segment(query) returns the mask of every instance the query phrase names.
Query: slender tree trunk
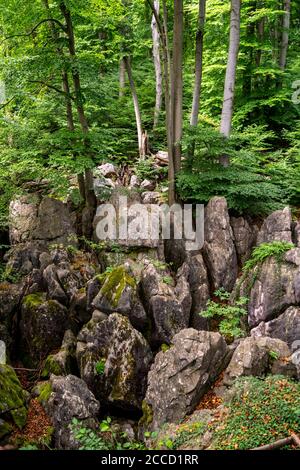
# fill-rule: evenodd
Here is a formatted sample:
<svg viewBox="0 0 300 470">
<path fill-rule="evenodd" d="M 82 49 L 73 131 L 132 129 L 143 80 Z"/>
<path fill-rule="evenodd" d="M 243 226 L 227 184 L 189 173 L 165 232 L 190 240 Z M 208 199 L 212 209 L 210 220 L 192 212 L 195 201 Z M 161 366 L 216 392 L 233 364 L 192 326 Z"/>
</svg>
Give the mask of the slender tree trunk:
<svg viewBox="0 0 300 470">
<path fill-rule="evenodd" d="M 201 88 L 202 83 L 203 61 L 203 46 L 204 30 L 205 22 L 206 4 L 206 0 L 199 0 L 199 6 L 198 27 L 196 37 L 196 44 L 195 67 L 195 80 L 193 98 L 192 110 L 190 122 L 190 126 L 197 126 L 198 122 L 200 102 Z"/>
<path fill-rule="evenodd" d="M 154 15 L 160 32 L 163 56 L 163 71 L 164 87 L 165 103 L 166 125 L 168 152 L 168 158 L 169 162 L 168 167 L 168 181 L 169 185 L 168 196 L 168 200 L 170 207 L 175 201 L 175 179 L 174 154 L 173 121 L 171 111 L 171 89 L 170 91 L 171 74 L 170 53 L 168 37 L 167 18 L 167 9 L 165 0 L 162 0 L 163 4 L 163 21 L 160 17 L 154 7 L 152 0 L 146 0 L 151 8 Z"/>
<path fill-rule="evenodd" d="M 233 109 L 235 90 L 236 73 L 240 39 L 240 14 L 241 0 L 231 0 L 231 8 L 230 31 L 229 49 L 226 73 L 224 91 L 223 105 L 221 119 L 220 131 L 227 139 L 230 135 L 232 123 Z M 224 166 L 229 166 L 229 156 L 222 156 L 220 159 L 220 163 Z"/>
<path fill-rule="evenodd" d="M 135 83 L 133 78 L 131 66 L 131 62 L 129 57 L 125 57 L 124 60 L 127 73 L 133 101 L 135 113 L 138 138 L 139 155 L 141 159 L 144 159 L 146 154 L 145 149 L 144 135 L 142 126 L 142 122 L 140 109 L 139 104 Z"/>
<path fill-rule="evenodd" d="M 64 2 L 60 2 L 60 9 L 65 19 L 67 30 L 68 44 L 70 56 L 73 62 L 72 71 L 73 83 L 75 92 L 76 106 L 78 118 L 81 126 L 82 131 L 85 137 L 85 145 L 87 152 L 89 149 L 88 138 L 89 128 L 85 113 L 81 85 L 79 70 L 75 63 L 77 58 L 76 53 L 75 41 L 73 25 L 71 14 Z M 91 169 L 86 169 L 84 174 L 85 192 L 85 199 L 87 212 L 85 215 L 85 226 L 83 229 L 85 235 L 91 235 L 92 227 L 92 222 L 96 205 L 96 199 L 93 186 L 93 173 Z"/>
<path fill-rule="evenodd" d="M 125 93 L 126 75 L 126 68 L 125 63 L 123 57 L 120 61 L 119 68 L 119 98 L 121 99 L 123 98 Z"/>
<path fill-rule="evenodd" d="M 281 43 L 279 59 L 279 66 L 282 71 L 284 71 L 286 67 L 287 58 L 287 54 L 289 41 L 290 16 L 291 6 L 291 0 L 284 0 L 283 4 L 284 14 L 282 22 L 282 28 Z"/>
<path fill-rule="evenodd" d="M 173 43 L 172 83 L 171 105 L 173 120 L 174 146 L 174 166 L 175 176 L 181 167 L 181 143 L 183 127 L 183 47 L 183 0 L 174 0 L 174 20 Z"/>
<path fill-rule="evenodd" d="M 156 101 L 155 106 L 154 117 L 153 130 L 157 127 L 162 106 L 163 87 L 162 84 L 162 70 L 160 54 L 160 35 L 157 23 L 154 14 L 153 14 L 151 26 L 152 30 L 153 46 L 153 57 L 155 69 L 156 85 Z M 160 10 L 160 4 L 159 0 L 154 0 L 154 7 L 158 15 Z"/>
<path fill-rule="evenodd" d="M 263 18 L 259 20 L 256 26 L 257 30 L 257 35 L 259 43 L 262 45 L 264 39 L 265 23 L 265 18 Z M 258 68 L 261 64 L 262 56 L 262 50 L 260 47 L 256 52 L 256 60 L 255 58 L 256 65 Z"/>
</svg>

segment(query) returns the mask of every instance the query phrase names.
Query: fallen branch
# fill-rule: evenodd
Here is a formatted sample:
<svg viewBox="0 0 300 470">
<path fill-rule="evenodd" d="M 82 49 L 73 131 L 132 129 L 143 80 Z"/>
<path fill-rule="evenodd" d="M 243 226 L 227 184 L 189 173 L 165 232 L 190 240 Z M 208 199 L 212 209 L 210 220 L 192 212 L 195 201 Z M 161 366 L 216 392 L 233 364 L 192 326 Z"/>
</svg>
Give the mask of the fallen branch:
<svg viewBox="0 0 300 470">
<path fill-rule="evenodd" d="M 291 434 L 291 436 L 276 441 L 270 444 L 265 445 L 251 449 L 252 450 L 273 450 L 278 449 L 287 445 L 295 444 L 296 446 L 300 447 L 300 441 L 299 437 L 295 434 Z"/>
</svg>

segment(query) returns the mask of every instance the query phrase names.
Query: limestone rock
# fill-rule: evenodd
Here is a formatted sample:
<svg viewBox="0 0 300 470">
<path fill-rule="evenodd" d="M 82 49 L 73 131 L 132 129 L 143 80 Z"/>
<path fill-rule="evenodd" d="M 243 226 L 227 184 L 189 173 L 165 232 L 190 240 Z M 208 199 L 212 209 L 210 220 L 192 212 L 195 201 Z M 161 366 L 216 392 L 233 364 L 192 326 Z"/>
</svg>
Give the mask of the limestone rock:
<svg viewBox="0 0 300 470">
<path fill-rule="evenodd" d="M 289 347 L 293 350 L 300 348 L 300 307 L 289 307 L 285 312 L 275 319 L 268 322 L 262 322 L 255 328 L 251 329 L 251 335 L 256 338 L 263 336 L 267 336 L 273 338 L 277 338 L 287 343 Z"/>
<path fill-rule="evenodd" d="M 98 423 L 96 419 L 100 409 L 100 405 L 83 380 L 71 375 L 65 377 L 52 375 L 50 379 L 50 387 L 51 393 L 45 405 L 46 410 L 53 422 L 55 431 L 54 435 L 55 441 L 55 448 L 69 450 L 78 449 L 80 445 L 76 440 L 70 428 L 73 418 L 77 419 L 82 427 L 96 428 Z"/>
<path fill-rule="evenodd" d="M 216 379 L 221 371 L 228 364 L 228 348 L 222 336 L 218 333 L 186 329 L 174 336 L 171 348 L 165 352 L 159 352 L 156 356 L 148 376 L 148 386 L 143 408 L 144 412 L 141 424 L 147 429 L 158 430 L 164 423 L 175 423 L 181 421 L 185 416 L 193 411 L 211 383 Z"/>
<path fill-rule="evenodd" d="M 291 211 L 289 207 L 285 207 L 283 210 L 279 210 L 272 213 L 265 219 L 257 237 L 257 245 L 264 243 L 269 243 L 275 241 L 292 242 L 292 237 L 291 228 L 292 222 L 291 215 Z"/>
<path fill-rule="evenodd" d="M 92 321 L 84 327 L 78 335 L 77 354 L 77 360 L 81 377 L 87 384 L 90 389 L 100 401 L 125 410 L 136 410 L 141 409 L 142 401 L 145 395 L 147 375 L 152 358 L 151 350 L 143 336 L 136 330 L 132 326 L 127 318 L 118 314 L 112 314 L 106 319 L 99 322 Z"/>
<path fill-rule="evenodd" d="M 241 264 L 243 264 L 250 256 L 252 248 L 255 244 L 258 228 L 252 224 L 250 225 L 247 219 L 243 217 L 231 217 L 230 221 L 233 232 L 235 245 L 238 257 Z"/>
<path fill-rule="evenodd" d="M 280 340 L 266 337 L 254 338 L 249 337 L 241 341 L 234 353 L 232 358 L 225 372 L 224 381 L 225 385 L 231 385 L 236 378 L 243 376 L 262 376 L 271 373 L 279 375 L 285 375 L 289 377 L 295 377 L 297 373 L 296 369 L 291 360 L 291 352 L 287 344 Z"/>
<path fill-rule="evenodd" d="M 65 307 L 64 307 L 55 300 L 46 300 L 45 294 L 41 293 L 29 294 L 24 299 L 22 305 L 20 328 L 21 334 L 21 348 L 23 355 L 22 360 L 29 365 L 37 365 L 41 360 L 45 359 L 50 352 L 60 348 L 64 334 L 66 330 L 68 321 L 68 313 Z"/>
<path fill-rule="evenodd" d="M 231 291 L 237 277 L 237 259 L 232 229 L 230 225 L 229 217 L 226 199 L 222 197 L 214 197 L 209 202 L 205 210 L 205 235 L 204 254 L 205 260 L 212 283 L 213 290 L 216 290 L 222 287 L 227 291 Z"/>
<path fill-rule="evenodd" d="M 92 303 L 92 307 L 105 313 L 110 314 L 115 312 L 127 316 L 130 320 L 133 326 L 139 330 L 144 328 L 146 324 L 147 318 L 145 311 L 142 304 L 139 299 L 137 292 L 137 287 L 136 282 L 130 272 L 128 272 L 125 266 L 121 266 L 114 268 L 111 272 L 99 276 L 100 284 L 100 289 Z"/>
<path fill-rule="evenodd" d="M 186 272 L 180 269 L 176 277 L 176 285 L 166 267 L 149 263 L 142 272 L 141 279 L 141 286 L 143 295 L 147 310 L 153 322 L 153 334 L 152 341 L 155 343 L 166 343 L 170 344 L 173 336 L 181 330 L 188 327 L 189 323 L 191 306 L 192 301 Z"/>
</svg>

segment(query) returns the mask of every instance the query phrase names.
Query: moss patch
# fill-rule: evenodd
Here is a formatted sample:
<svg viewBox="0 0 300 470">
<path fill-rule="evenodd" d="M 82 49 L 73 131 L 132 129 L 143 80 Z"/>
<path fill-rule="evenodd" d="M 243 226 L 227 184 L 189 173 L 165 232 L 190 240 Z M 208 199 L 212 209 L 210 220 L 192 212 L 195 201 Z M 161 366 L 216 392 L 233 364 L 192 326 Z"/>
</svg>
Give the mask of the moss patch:
<svg viewBox="0 0 300 470">
<path fill-rule="evenodd" d="M 145 399 L 144 401 L 143 399 L 142 406 L 143 415 L 139 422 L 139 425 L 147 427 L 150 426 L 153 420 L 153 411 L 152 406 L 147 403 Z"/>
<path fill-rule="evenodd" d="M 49 399 L 52 392 L 52 387 L 50 383 L 51 382 L 46 382 L 42 384 L 41 384 L 39 388 L 39 395 L 37 399 L 38 399 L 39 403 L 43 404 L 47 402 Z"/>
<path fill-rule="evenodd" d="M 27 411 L 25 405 L 25 394 L 23 390 L 16 374 L 14 370 L 10 366 L 6 365 L 0 365 L 0 415 L 8 414 L 13 422 L 21 429 L 25 424 L 27 415 Z"/>
<path fill-rule="evenodd" d="M 41 375 L 42 378 L 47 378 L 52 374 L 59 376 L 64 374 L 64 370 L 56 359 L 55 355 L 49 355 L 46 360 Z"/>
<path fill-rule="evenodd" d="M 128 274 L 126 270 L 123 266 L 119 266 L 110 272 L 98 276 L 98 280 L 103 284 L 100 292 L 110 303 L 113 307 L 117 307 L 121 297 L 126 287 L 130 286 L 132 288 L 136 288 L 136 283 L 134 278 Z"/>
<path fill-rule="evenodd" d="M 45 293 L 39 292 L 37 293 L 30 294 L 25 297 L 24 296 L 23 304 L 26 308 L 30 309 L 34 309 L 37 308 L 45 302 L 46 298 L 46 297 Z"/>
</svg>

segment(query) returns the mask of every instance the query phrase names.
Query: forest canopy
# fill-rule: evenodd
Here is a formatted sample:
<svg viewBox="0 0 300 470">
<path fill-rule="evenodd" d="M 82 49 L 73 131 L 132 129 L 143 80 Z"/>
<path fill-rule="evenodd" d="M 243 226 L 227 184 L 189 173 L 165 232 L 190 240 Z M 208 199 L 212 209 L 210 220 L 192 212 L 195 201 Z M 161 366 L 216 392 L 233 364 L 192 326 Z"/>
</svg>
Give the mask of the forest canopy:
<svg viewBox="0 0 300 470">
<path fill-rule="evenodd" d="M 135 165 L 139 159 L 174 146 L 174 177 L 169 173 L 169 181 L 176 181 L 176 190 L 182 200 L 207 202 L 212 195 L 226 195 L 230 207 L 241 213 L 249 206 L 254 213 L 265 213 L 285 203 L 299 204 L 299 135 L 300 129 L 299 106 L 300 70 L 299 43 L 300 0 L 282 2 L 277 0 L 231 2 L 222 0 L 196 1 L 95 0 L 35 0 L 31 1 L 1 0 L 0 41 L 0 101 L 0 198 L 1 224 L 6 225 L 8 202 L 14 194 L 25 192 L 29 181 L 47 181 L 48 192 L 64 198 L 68 193 L 77 202 L 85 198 L 93 205 L 93 197 L 82 180 L 91 181 L 90 170 L 102 161 L 112 161 L 119 165 Z M 226 87 L 230 51 L 238 54 L 234 84 L 233 115 L 225 126 L 230 124 L 230 133 L 222 132 Z M 234 4 L 241 4 L 239 36 L 234 50 L 230 42 L 234 28 Z M 220 157 L 223 153 L 230 162 L 229 166 L 220 164 Z M 69 180 L 79 174 L 79 188 Z M 169 97 L 164 93 L 167 74 L 169 83 Z M 173 125 L 173 138 L 167 130 Z"/>
</svg>

